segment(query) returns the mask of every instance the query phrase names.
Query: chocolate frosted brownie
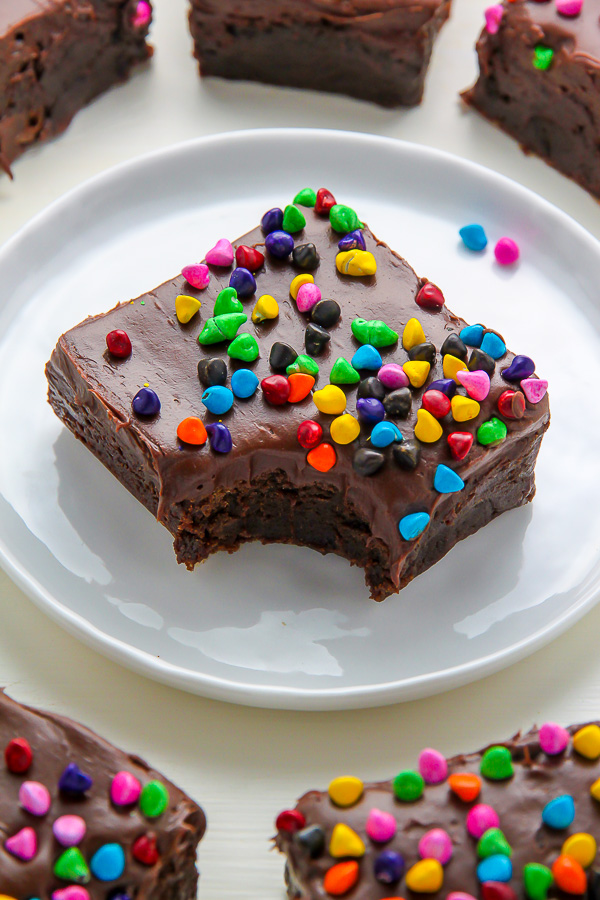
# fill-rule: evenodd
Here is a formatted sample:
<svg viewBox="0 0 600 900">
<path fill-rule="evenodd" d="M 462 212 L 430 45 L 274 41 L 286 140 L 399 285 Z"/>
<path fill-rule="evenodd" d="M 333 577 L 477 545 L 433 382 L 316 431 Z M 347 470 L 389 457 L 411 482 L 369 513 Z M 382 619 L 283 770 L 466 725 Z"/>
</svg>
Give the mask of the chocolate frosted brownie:
<svg viewBox="0 0 600 900">
<path fill-rule="evenodd" d="M 282 811 L 277 820 L 276 846 L 287 856 L 286 878 L 289 897 L 310 900 L 341 896 L 354 900 L 425 896 L 455 900 L 544 900 L 548 897 L 584 896 L 596 900 L 600 889 L 596 842 L 600 833 L 600 729 L 597 723 L 565 729 L 549 722 L 540 729 L 472 754 L 447 759 L 429 747 L 421 753 L 416 770 L 404 770 L 389 782 L 363 784 L 358 778 L 340 777 L 331 782 L 328 792 L 310 791 L 300 799 L 295 809 Z"/>
<path fill-rule="evenodd" d="M 149 59 L 151 51 L 145 40 L 151 20 L 150 0 L 0 0 L 0 167 L 10 174 L 10 165 L 29 147 L 64 131 L 75 114 L 96 96 L 114 84 L 126 80 L 133 65 Z"/>
<path fill-rule="evenodd" d="M 518 0 L 491 6 L 486 13 L 486 25 L 477 44 L 480 72 L 477 84 L 463 95 L 465 101 L 517 139 L 526 151 L 532 151 L 595 195 L 600 198 L 600 92 L 600 1 L 596 0 Z"/>
<path fill-rule="evenodd" d="M 453 546 L 504 511 L 528 502 L 534 494 L 534 464 L 550 417 L 545 381 L 536 377 L 532 359 L 509 352 L 501 336 L 481 325 L 470 326 L 446 308 L 441 289 L 417 276 L 409 264 L 370 232 L 353 211 L 322 190 L 303 190 L 287 208 L 267 211 L 260 226 L 234 243 L 221 239 L 207 255 L 207 264 L 188 266 L 180 276 L 135 300 L 81 323 L 60 338 L 47 367 L 49 400 L 57 415 L 173 535 L 178 561 L 191 568 L 217 550 L 235 550 L 245 541 L 286 542 L 337 553 L 363 568 L 372 596 L 380 601 L 436 562 Z"/>
<path fill-rule="evenodd" d="M 127 755 L 72 720 L 19 705 L 0 691 L 0 838 L 0 888 L 3 900 L 25 900 L 36 897 L 45 900 L 193 900 L 197 889 L 196 848 L 206 829 L 205 813 L 194 802 L 137 756 Z"/>
<path fill-rule="evenodd" d="M 275 0 L 191 0 L 190 25 L 202 74 L 346 94 L 388 107 L 417 105 L 422 99 L 425 78 L 435 38 L 450 13 L 450 0 Z"/>
</svg>

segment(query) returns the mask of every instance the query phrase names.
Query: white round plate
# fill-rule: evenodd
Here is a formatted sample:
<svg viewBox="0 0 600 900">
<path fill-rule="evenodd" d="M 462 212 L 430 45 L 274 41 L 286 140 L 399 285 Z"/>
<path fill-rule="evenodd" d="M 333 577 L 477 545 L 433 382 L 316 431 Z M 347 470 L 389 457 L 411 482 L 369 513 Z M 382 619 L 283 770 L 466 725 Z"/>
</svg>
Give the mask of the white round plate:
<svg viewBox="0 0 600 900">
<path fill-rule="evenodd" d="M 229 134 L 177 146 L 114 169 L 75 190 L 39 216 L 0 251 L 0 548 L 2 564 L 44 612 L 102 653 L 156 679 L 207 696 L 258 706 L 310 709 L 338 709 L 382 704 L 439 692 L 493 672 L 540 647 L 579 618 L 597 599 L 600 569 L 600 479 L 598 475 L 600 355 L 599 315 L 600 245 L 566 215 L 508 179 L 438 151 L 377 137 L 331 131 L 281 130 Z M 533 503 L 504 515 L 458 546 L 399 595 L 377 605 L 368 598 L 361 572 L 338 558 L 295 547 L 248 545 L 234 555 L 218 554 L 191 574 L 175 563 L 170 536 L 57 420 L 46 402 L 44 365 L 60 333 L 90 314 L 100 313 L 165 281 L 224 235 L 234 238 L 255 226 L 265 209 L 286 203 L 304 186 L 327 186 L 418 270 L 443 287 L 449 307 L 467 319 L 502 331 L 511 349 L 534 357 L 539 375 L 549 378 L 553 423 L 542 445 L 537 470 L 538 491 Z M 485 254 L 471 254 L 460 245 L 457 228 L 473 220 L 485 224 L 491 243 Z M 509 271 L 494 263 L 492 243 L 506 233 L 516 238 L 522 249 L 522 263 Z"/>
</svg>

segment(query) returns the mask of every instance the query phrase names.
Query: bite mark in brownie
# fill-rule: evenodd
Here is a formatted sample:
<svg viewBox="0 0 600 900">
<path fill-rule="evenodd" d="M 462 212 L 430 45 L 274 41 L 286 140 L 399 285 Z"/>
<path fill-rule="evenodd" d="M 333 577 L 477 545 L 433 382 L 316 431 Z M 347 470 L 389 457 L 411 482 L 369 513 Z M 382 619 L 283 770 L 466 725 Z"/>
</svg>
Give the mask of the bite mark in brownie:
<svg viewBox="0 0 600 900">
<path fill-rule="evenodd" d="M 0 878 L 0 891 L 9 897 L 54 900 L 194 900 L 197 888 L 196 850 L 207 826 L 202 808 L 137 756 L 122 752 L 86 728 L 66 718 L 17 704 L 0 690 Z"/>
<path fill-rule="evenodd" d="M 478 347 L 464 345 L 459 334 L 484 347 L 486 333 L 496 347 L 499 340 L 481 326 L 464 333 L 467 324 L 444 307 L 426 308 L 415 302 L 432 287 L 364 226 L 357 230 L 378 270 L 372 275 L 352 276 L 338 271 L 340 233 L 333 229 L 327 216 L 305 207 L 305 228 L 285 239 L 297 248 L 312 245 L 320 260 L 310 273 L 294 264 L 290 255 L 278 260 L 264 246 L 269 240 L 259 227 L 234 243 L 262 251 L 265 261 L 254 274 L 257 290 L 240 305 L 248 316 L 261 296 L 274 297 L 280 311 L 275 319 L 244 324 L 239 336 L 255 339 L 259 359 L 244 362 L 227 356 L 232 343 L 199 344 L 199 338 L 214 327 L 214 305 L 241 268 L 209 266 L 211 283 L 205 290 L 195 289 L 181 276 L 106 314 L 89 319 L 62 336 L 47 366 L 50 403 L 61 420 L 172 533 L 177 560 L 191 569 L 217 550 L 233 551 L 246 541 L 285 542 L 336 553 L 362 567 L 372 596 L 379 600 L 400 589 L 446 554 L 457 541 L 472 534 L 502 512 L 528 502 L 535 492 L 534 465 L 550 417 L 547 396 L 526 403 L 516 382 L 504 376 L 517 363 L 508 350 L 496 361 Z M 261 384 L 275 375 L 290 386 L 294 375 L 271 367 L 272 349 L 277 342 L 318 370 L 312 392 L 298 402 L 272 405 L 261 387 L 248 399 L 230 397 L 231 410 L 222 415 L 206 411 L 197 369 L 201 359 L 223 360 L 228 386 L 235 371 L 249 369 Z M 291 281 L 300 274 L 313 278 L 325 298 L 339 303 L 341 318 L 324 331 L 327 341 L 313 358 L 304 351 L 313 312 L 300 312 L 290 292 Z M 370 369 L 357 373 L 350 363 L 358 349 L 366 347 L 365 331 L 371 321 L 389 343 L 374 350 L 408 384 L 403 365 L 427 373 L 424 382 L 401 389 L 401 404 Z M 442 349 L 450 341 L 474 369 L 486 365 L 491 375 L 489 394 L 477 404 L 448 372 L 448 366 L 466 371 L 466 364 Z M 178 426 L 187 418 L 203 419 L 197 426 L 228 431 L 233 446 L 229 453 L 215 452 L 213 440 L 194 447 L 177 438 Z M 346 410 L 328 414 L 317 406 L 339 358 L 355 373 L 359 383 L 333 385 Z M 316 449 L 333 454 L 334 466 L 324 471 L 311 455 L 313 451 L 299 441 L 298 430 L 308 421 L 316 424 Z M 156 391 L 161 413 L 150 417 L 133 413 L 132 403 L 140 389 Z M 125 330 L 133 346 L 131 356 L 118 360 L 106 348 L 107 333 Z M 183 325 L 175 313 L 176 297 L 183 295 L 201 300 L 201 311 Z M 507 391 L 521 395 L 521 418 L 505 418 L 497 405 Z M 472 418 L 464 420 L 459 410 L 434 416 L 424 410 L 434 395 L 438 404 L 465 403 Z M 454 458 L 448 437 L 460 433 L 471 447 L 462 459 Z M 334 436 L 342 416 L 359 435 L 345 445 Z M 377 458 L 379 470 L 368 476 L 358 462 L 366 452 Z M 395 426 L 395 440 L 376 446 L 384 422 Z M 424 330 L 425 344 L 404 348 L 416 325 Z M 408 539 L 405 529 L 417 516 L 429 525 Z M 383 423 L 366 421 L 363 408 L 365 396 Z M 459 477 L 449 493 L 436 480 Z M 491 442 L 484 436 L 491 423 L 501 436 Z M 422 416 L 434 436 L 420 432 Z M 418 460 L 406 469 L 405 451 Z M 425 354 L 433 364 L 413 358 Z"/>
<path fill-rule="evenodd" d="M 190 26 L 202 75 L 247 80 L 345 94 L 389 107 L 417 105 L 422 98 L 426 74 L 435 38 L 450 13 L 450 0 L 420 0 L 416 3 L 404 0 L 330 0 L 191 0 Z"/>
<path fill-rule="evenodd" d="M 56 0 L 40 3 L 35 0 L 3 0 L 0 4 L 0 166 L 11 175 L 10 165 L 28 148 L 65 130 L 76 113 L 99 94 L 128 77 L 132 67 L 147 60 L 152 52 L 146 41 L 151 15 L 150 0 Z"/>
<path fill-rule="evenodd" d="M 598 881 L 596 842 L 600 828 L 600 727 L 595 723 L 563 729 L 552 722 L 539 729 L 471 754 L 461 754 L 446 760 L 437 751 L 426 748 L 414 769 L 403 770 L 393 781 L 362 783 L 360 779 L 343 776 L 333 780 L 328 791 L 311 790 L 299 799 L 297 806 L 278 815 L 275 844 L 286 857 L 286 881 L 290 899 L 315 900 L 337 895 L 352 900 L 382 900 L 387 897 L 436 898 L 453 896 L 503 900 L 528 900 L 542 896 L 567 898 L 577 893 L 596 898 Z M 565 889 L 564 870 L 578 873 L 579 890 Z M 347 888 L 336 893 L 332 889 L 342 875 L 349 875 Z"/>
<path fill-rule="evenodd" d="M 600 4 L 597 0 L 584 0 L 580 14 L 573 17 L 561 15 L 554 0 L 516 0 L 501 4 L 502 14 L 497 30 L 484 28 L 477 44 L 480 73 L 476 84 L 462 95 L 466 102 L 518 140 L 524 150 L 533 152 L 596 196 L 600 197 Z"/>
</svg>

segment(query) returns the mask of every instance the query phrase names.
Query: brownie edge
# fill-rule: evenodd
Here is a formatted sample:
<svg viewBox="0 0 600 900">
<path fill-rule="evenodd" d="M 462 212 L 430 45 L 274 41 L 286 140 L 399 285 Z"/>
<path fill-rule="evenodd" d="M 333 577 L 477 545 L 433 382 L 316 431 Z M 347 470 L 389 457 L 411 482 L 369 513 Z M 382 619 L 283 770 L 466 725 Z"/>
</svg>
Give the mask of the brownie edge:
<svg viewBox="0 0 600 900">
<path fill-rule="evenodd" d="M 342 3 L 332 0 L 208 0 L 192 0 L 189 21 L 201 74 L 347 95 L 386 107 L 413 106 L 421 103 L 425 79 L 435 38 L 450 14 L 451 0 L 422 0 L 414 4 L 405 0 L 346 0 Z"/>
</svg>

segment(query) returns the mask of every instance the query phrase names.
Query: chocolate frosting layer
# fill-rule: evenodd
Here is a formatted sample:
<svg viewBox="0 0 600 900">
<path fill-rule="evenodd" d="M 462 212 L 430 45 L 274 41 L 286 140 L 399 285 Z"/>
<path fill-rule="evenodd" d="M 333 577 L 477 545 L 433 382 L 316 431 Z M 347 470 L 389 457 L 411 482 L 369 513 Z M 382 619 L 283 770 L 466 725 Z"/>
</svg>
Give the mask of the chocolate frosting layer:
<svg viewBox="0 0 600 900">
<path fill-rule="evenodd" d="M 279 261 L 266 254 L 265 265 L 256 274 L 257 294 L 243 303 L 249 322 L 239 330 L 256 335 L 261 357 L 252 364 L 228 361 L 225 343 L 201 347 L 196 339 L 211 314 L 217 294 L 228 285 L 231 271 L 211 267 L 211 283 L 205 291 L 196 291 L 180 276 L 134 301 L 120 305 L 108 313 L 85 321 L 63 336 L 50 364 L 70 380 L 73 365 L 94 394 L 110 412 L 119 429 L 126 429 L 140 446 L 145 466 L 158 475 L 160 500 L 156 515 L 165 524 L 176 505 L 197 502 L 219 488 L 226 488 L 280 468 L 294 484 L 334 484 L 370 522 L 372 537 L 383 541 L 390 549 L 392 576 L 396 581 L 405 556 L 415 545 L 400 539 L 398 521 L 409 513 L 424 511 L 444 518 L 461 502 L 460 493 L 440 494 L 433 489 L 433 476 L 439 463 L 451 466 L 467 484 L 493 463 L 516 454 L 522 437 L 544 430 L 550 417 L 547 396 L 536 406 L 529 406 L 521 420 L 506 420 L 509 435 L 500 447 L 484 447 L 475 442 L 467 458 L 459 464 L 452 459 L 445 436 L 452 431 L 474 432 L 482 422 L 498 414 L 497 399 L 510 386 L 499 374 L 514 358 L 510 352 L 497 363 L 489 395 L 476 419 L 463 423 L 443 419 L 444 435 L 436 444 L 422 444 L 421 462 L 414 471 L 404 471 L 393 462 L 391 448 L 385 449 L 386 465 L 372 478 L 356 474 L 351 463 L 357 447 L 368 445 L 370 430 L 363 425 L 359 439 L 346 446 L 335 445 L 338 463 L 326 474 L 307 465 L 306 452 L 297 441 L 298 424 L 310 418 L 322 423 L 325 441 L 333 417 L 319 413 L 310 395 L 300 403 L 274 407 L 266 402 L 260 388 L 252 399 L 235 401 L 232 411 L 221 417 L 207 413 L 200 399 L 204 389 L 197 377 L 197 362 L 203 357 L 224 357 L 229 370 L 249 366 L 261 380 L 275 373 L 268 362 L 272 342 L 283 341 L 302 354 L 308 316 L 299 313 L 288 291 L 297 271 L 290 261 Z M 459 331 L 466 323 L 444 307 L 439 312 L 423 309 L 414 301 L 422 282 L 407 262 L 365 228 L 366 244 L 377 260 L 376 276 L 356 278 L 338 273 L 335 262 L 340 236 L 333 231 L 328 220 L 305 208 L 306 228 L 294 236 L 296 246 L 312 241 L 320 253 L 320 265 L 313 274 L 324 298 L 337 300 L 343 312 L 338 323 L 330 329 L 331 340 L 316 361 L 321 370 L 314 390 L 328 385 L 330 369 L 338 356 L 350 360 L 359 345 L 349 329 L 354 318 L 383 320 L 400 334 L 399 344 L 380 350 L 384 363 L 409 361 L 400 341 L 406 321 L 415 316 L 422 324 L 427 340 L 436 344 L 437 358 L 424 387 L 413 391 L 412 410 L 406 420 L 396 420 L 405 440 L 412 438 L 422 394 L 431 382 L 443 377 L 440 349 L 448 334 Z M 200 416 L 206 423 L 221 420 L 230 428 L 234 449 L 227 455 L 212 452 L 208 446 L 193 449 L 176 439 L 177 426 L 187 416 Z M 158 393 L 162 406 L 158 416 L 148 420 L 132 414 L 132 399 L 145 383 Z M 279 318 L 256 326 L 249 318 L 257 298 L 264 294 L 273 295 L 279 304 Z M 129 359 L 117 360 L 106 349 L 106 334 L 115 328 L 127 331 L 134 349 Z M 175 317 L 175 298 L 181 293 L 197 297 L 203 303 L 199 314 L 185 326 Z M 265 250 L 263 233 L 257 228 L 235 242 Z M 344 388 L 348 398 L 347 411 L 356 415 L 356 386 Z"/>
<path fill-rule="evenodd" d="M 63 717 L 21 706 L 0 691 L 0 868 L 0 892 L 18 900 L 28 900 L 33 897 L 49 900 L 53 891 L 66 887 L 71 883 L 53 876 L 54 864 L 64 850 L 53 835 L 52 825 L 59 816 L 76 815 L 85 819 L 87 831 L 79 847 L 87 863 L 101 846 L 108 843 L 119 843 L 125 852 L 126 868 L 119 881 L 102 882 L 93 877 L 85 886 L 92 900 L 104 900 L 116 890 L 136 900 L 171 900 L 174 896 L 196 897 L 195 849 L 205 831 L 206 821 L 203 811 L 179 789 L 139 758 L 122 752 L 86 728 Z M 116 773 L 124 770 L 135 776 L 143 786 L 154 780 L 160 781 L 168 790 L 169 802 L 166 811 L 159 818 L 147 819 L 138 806 L 116 807 L 110 800 L 110 785 Z M 41 782 L 51 794 L 52 802 L 49 812 L 41 818 L 26 812 L 19 804 L 19 790 L 24 781 Z M 14 774 L 5 766 L 4 749 L 13 738 L 26 738 L 33 752 L 33 763 L 25 774 Z M 35 858 L 26 863 L 5 850 L 5 840 L 26 827 L 33 828 L 37 835 L 38 849 Z M 58 790 L 58 782 L 68 763 L 74 763 L 94 781 L 84 796 L 70 796 Z M 160 856 L 158 862 L 150 867 L 132 858 L 131 847 L 137 837 L 154 833 Z M 176 884 L 180 884 L 181 894 L 174 893 Z"/>
<path fill-rule="evenodd" d="M 518 0 L 514 3 L 505 3 L 505 14 L 510 22 L 518 29 L 526 26 L 527 22 L 540 26 L 541 30 L 537 36 L 541 42 L 548 40 L 554 50 L 562 49 L 568 56 L 580 57 L 595 67 L 600 67 L 600 0 L 583 0 L 582 12 L 576 17 L 567 17 L 558 13 L 554 0 Z"/>
<path fill-rule="evenodd" d="M 341 822 L 351 827 L 365 842 L 366 852 L 360 863 L 359 882 L 344 896 L 351 900 L 380 900 L 387 897 L 420 897 L 407 888 L 404 877 L 390 886 L 375 880 L 373 869 L 374 859 L 384 850 L 393 850 L 403 855 L 407 870 L 420 859 L 417 848 L 420 838 L 432 828 L 443 828 L 452 840 L 453 856 L 444 869 L 444 882 L 440 892 L 424 895 L 431 898 L 446 897 L 453 891 L 465 892 L 475 897 L 481 896 L 481 885 L 477 878 L 477 841 L 468 833 L 465 822 L 469 809 L 476 804 L 488 804 L 498 813 L 501 829 L 512 850 L 513 876 L 509 884 L 519 898 L 525 897 L 522 878 L 524 865 L 535 862 L 551 867 L 569 834 L 587 832 L 597 839 L 600 832 L 600 803 L 590 795 L 590 787 L 600 775 L 600 761 L 585 759 L 570 748 L 558 757 L 547 756 L 541 750 L 536 729 L 523 736 L 518 735 L 504 744 L 513 753 L 514 777 L 503 781 L 484 779 L 480 795 L 470 803 L 463 802 L 450 789 L 447 781 L 437 785 L 426 785 L 423 796 L 416 802 L 404 803 L 395 799 L 391 781 L 366 784 L 362 798 L 351 808 L 343 809 L 334 805 L 326 792 L 310 791 L 300 799 L 296 808 L 305 816 L 307 826 L 317 825 L 324 829 L 326 850 L 319 858 L 310 860 L 305 850 L 289 832 L 280 831 L 276 838 L 277 847 L 288 856 L 291 880 L 290 897 L 297 895 L 306 900 L 328 897 L 323 888 L 323 878 L 328 869 L 340 860 L 331 857 L 327 851 L 334 826 Z M 553 830 L 542 823 L 542 810 L 551 799 L 569 793 L 575 801 L 575 818 L 569 829 Z M 369 812 L 374 808 L 393 814 L 399 824 L 396 836 L 387 844 L 375 844 L 366 834 L 365 826 Z M 476 753 L 456 756 L 448 761 L 449 774 L 468 772 L 478 774 L 484 749 Z M 569 896 L 552 887 L 548 896 Z M 581 726 L 569 728 L 573 735 Z"/>
</svg>

